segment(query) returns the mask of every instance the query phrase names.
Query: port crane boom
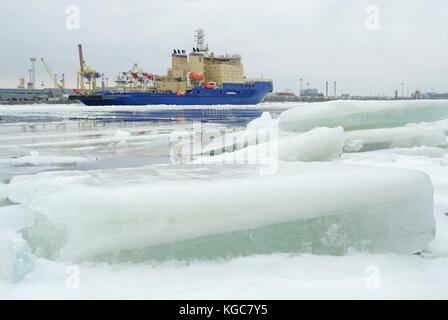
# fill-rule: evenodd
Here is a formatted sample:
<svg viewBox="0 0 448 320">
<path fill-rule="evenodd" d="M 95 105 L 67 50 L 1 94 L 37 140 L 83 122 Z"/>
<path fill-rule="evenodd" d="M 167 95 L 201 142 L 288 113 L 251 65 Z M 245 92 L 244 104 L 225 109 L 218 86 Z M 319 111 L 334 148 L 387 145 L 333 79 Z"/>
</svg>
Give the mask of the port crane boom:
<svg viewBox="0 0 448 320">
<path fill-rule="evenodd" d="M 54 83 L 57 88 L 61 89 L 61 90 L 65 95 L 65 93 L 64 89 L 65 85 L 64 75 L 62 75 L 62 80 L 61 78 L 60 84 L 57 80 L 57 79 L 56 75 L 52 72 L 50 68 L 44 59 L 45 58 L 41 58 L 41 60 L 45 69 Z"/>
<path fill-rule="evenodd" d="M 77 78 L 77 89 L 80 90 L 84 91 L 86 90 L 85 79 L 86 79 L 89 86 L 89 89 L 96 89 L 96 79 L 101 77 L 101 74 L 96 71 L 96 70 L 89 68 L 85 62 L 83 54 L 82 45 L 78 43 L 78 50 L 80 66 L 80 70 L 78 71 Z"/>
</svg>

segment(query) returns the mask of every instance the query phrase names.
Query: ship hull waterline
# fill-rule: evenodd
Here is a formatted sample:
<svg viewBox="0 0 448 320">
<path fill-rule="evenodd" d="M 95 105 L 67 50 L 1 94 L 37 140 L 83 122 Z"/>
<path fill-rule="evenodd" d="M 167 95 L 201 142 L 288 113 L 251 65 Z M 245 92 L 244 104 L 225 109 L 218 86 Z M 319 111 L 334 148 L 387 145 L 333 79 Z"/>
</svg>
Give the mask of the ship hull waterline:
<svg viewBox="0 0 448 320">
<path fill-rule="evenodd" d="M 265 96 L 272 91 L 272 82 L 260 82 L 252 85 L 238 84 L 224 84 L 222 89 L 210 89 L 199 87 L 186 94 L 167 93 L 157 92 L 132 92 L 100 91 L 94 94 L 88 94 L 70 95 L 69 100 L 77 100 L 88 106 L 117 105 L 213 105 L 244 105 L 257 104 L 262 101 Z"/>
</svg>

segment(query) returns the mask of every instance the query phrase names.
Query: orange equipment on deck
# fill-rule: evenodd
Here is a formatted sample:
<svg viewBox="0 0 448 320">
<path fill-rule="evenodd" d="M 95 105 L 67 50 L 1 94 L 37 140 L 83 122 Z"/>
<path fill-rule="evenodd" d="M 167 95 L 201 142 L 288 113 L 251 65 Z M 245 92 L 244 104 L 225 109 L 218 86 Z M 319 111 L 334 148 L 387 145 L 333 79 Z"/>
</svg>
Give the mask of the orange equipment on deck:
<svg viewBox="0 0 448 320">
<path fill-rule="evenodd" d="M 204 88 L 209 89 L 213 89 L 217 88 L 217 86 L 216 82 L 205 82 L 204 84 Z"/>
<path fill-rule="evenodd" d="M 190 72 L 189 76 L 190 78 L 190 80 L 197 81 L 203 80 L 204 78 L 203 74 L 195 72 Z"/>
</svg>

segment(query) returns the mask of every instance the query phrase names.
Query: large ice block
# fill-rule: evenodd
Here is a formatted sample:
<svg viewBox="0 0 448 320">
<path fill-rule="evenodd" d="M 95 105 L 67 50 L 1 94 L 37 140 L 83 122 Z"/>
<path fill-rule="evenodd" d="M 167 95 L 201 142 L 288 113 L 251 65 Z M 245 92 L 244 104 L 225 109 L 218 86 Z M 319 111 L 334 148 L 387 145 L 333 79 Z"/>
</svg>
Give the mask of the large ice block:
<svg viewBox="0 0 448 320">
<path fill-rule="evenodd" d="M 249 122 L 246 126 L 247 129 L 250 130 L 257 130 L 265 128 L 271 125 L 271 124 L 273 120 L 271 115 L 269 112 L 265 111 L 266 112 L 263 112 L 261 116 Z"/>
<path fill-rule="evenodd" d="M 285 135 L 278 131 L 278 119 L 272 119 L 270 114 L 267 112 L 263 112 L 262 116 L 249 122 L 245 130 L 240 130 L 221 133 L 222 132 L 215 131 L 213 135 L 211 130 L 207 135 L 208 137 L 213 136 L 213 139 L 208 139 L 201 134 L 201 141 L 196 140 L 192 142 L 191 137 L 187 137 L 173 148 L 175 154 L 184 158 L 193 158 L 199 156 L 215 156 L 227 152 L 227 153 L 243 149 L 247 147 L 252 147 L 258 144 L 261 144 Z"/>
<path fill-rule="evenodd" d="M 235 163 L 264 163 L 270 159 L 286 161 L 302 161 L 306 162 L 319 161 L 326 161 L 335 159 L 342 153 L 345 141 L 344 130 L 340 127 L 336 128 L 316 128 L 305 133 L 285 135 L 275 137 L 269 141 L 254 145 L 232 152 L 227 152 L 217 155 L 209 157 L 200 157 L 193 162 L 197 164 L 224 163 L 230 164 Z"/>
<path fill-rule="evenodd" d="M 34 242 L 52 243 L 51 239 L 39 239 L 57 234 L 61 245 L 53 248 L 53 257 L 80 261 L 96 259 L 118 261 L 138 259 L 185 259 L 230 257 L 238 255 L 279 252 L 329 254 L 338 255 L 346 253 L 352 249 L 378 253 L 411 253 L 424 249 L 434 236 L 435 228 L 433 213 L 433 187 L 426 173 L 412 170 L 329 163 L 282 163 L 276 175 L 262 176 L 247 172 L 246 166 L 239 171 L 233 166 L 215 168 L 204 176 L 203 168 L 192 166 L 159 166 L 157 175 L 134 169 L 131 174 L 126 170 L 117 170 L 82 172 L 49 172 L 13 178 L 6 191 L 11 200 L 22 204 L 44 216 L 55 230 L 65 233 L 65 237 L 60 237 L 60 233 L 34 232 L 29 228 L 27 235 L 30 246 L 34 248 Z M 34 225 L 35 230 L 41 229 L 39 225 Z"/>
<path fill-rule="evenodd" d="M 445 144 L 446 138 L 444 130 L 436 126 L 427 124 L 409 124 L 403 127 L 360 130 L 349 131 L 345 133 L 346 137 L 346 144 L 345 151 L 369 151 L 382 149 L 399 148 L 424 146 L 433 147 L 437 147 Z"/>
<path fill-rule="evenodd" d="M 19 232 L 19 230 L 31 224 L 33 219 L 33 213 L 24 206 L 20 205 L 9 205 L 11 206 L 0 207 L 0 280 L 2 280 L 15 283 L 21 280 L 33 269 L 34 263 L 30 248 Z"/>
<path fill-rule="evenodd" d="M 80 163 L 89 161 L 89 159 L 83 157 L 65 156 L 40 155 L 39 156 L 39 152 L 33 152 L 28 155 L 23 156 L 19 157 L 9 158 L 0 159 L 0 165 L 20 166 L 29 165 L 35 166 L 44 165 L 63 165 Z"/>
<path fill-rule="evenodd" d="M 420 157 L 435 158 L 443 158 L 444 154 L 444 148 L 429 147 L 423 146 L 422 147 L 404 148 L 396 148 L 363 152 L 352 153 L 343 153 L 340 158 L 342 160 L 355 161 L 384 162 L 384 163 L 396 161 L 397 157 L 404 156 Z"/>
<path fill-rule="evenodd" d="M 0 177 L 0 207 L 1 207 L 5 205 L 6 197 L 5 191 L 6 189 L 6 185 L 7 184 L 3 183 L 1 176 Z"/>
<path fill-rule="evenodd" d="M 415 123 L 442 120 L 448 118 L 448 100 L 426 100 L 404 101 L 351 101 L 341 100 L 335 101 L 309 104 L 293 108 L 282 113 L 279 118 L 279 126 L 281 130 L 298 131 L 307 131 L 316 127 L 335 127 L 342 126 L 345 131 L 352 130 L 380 128 L 403 126 L 408 123 Z"/>
</svg>

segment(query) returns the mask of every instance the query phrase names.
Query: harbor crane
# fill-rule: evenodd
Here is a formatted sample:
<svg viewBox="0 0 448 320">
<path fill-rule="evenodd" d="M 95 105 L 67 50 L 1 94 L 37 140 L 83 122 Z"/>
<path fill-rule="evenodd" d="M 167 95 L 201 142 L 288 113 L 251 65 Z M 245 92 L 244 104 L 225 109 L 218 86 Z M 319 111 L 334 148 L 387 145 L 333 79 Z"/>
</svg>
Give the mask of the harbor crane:
<svg viewBox="0 0 448 320">
<path fill-rule="evenodd" d="M 95 90 L 97 86 L 96 85 L 96 79 L 101 77 L 101 74 L 95 70 L 88 67 L 84 60 L 82 46 L 81 44 L 78 44 L 78 49 L 80 65 L 80 69 L 77 74 L 77 89 L 83 91 L 87 90 L 86 89 L 86 85 L 85 80 L 87 80 L 88 88 L 90 91 L 91 89 Z"/>
<path fill-rule="evenodd" d="M 62 93 L 65 94 L 64 87 L 65 89 L 65 78 L 63 73 L 61 79 L 58 83 L 57 76 L 55 73 L 53 73 L 51 69 L 44 59 L 45 58 L 41 58 L 42 63 L 45 69 L 54 83 L 56 87 L 57 88 L 61 89 Z"/>
</svg>

